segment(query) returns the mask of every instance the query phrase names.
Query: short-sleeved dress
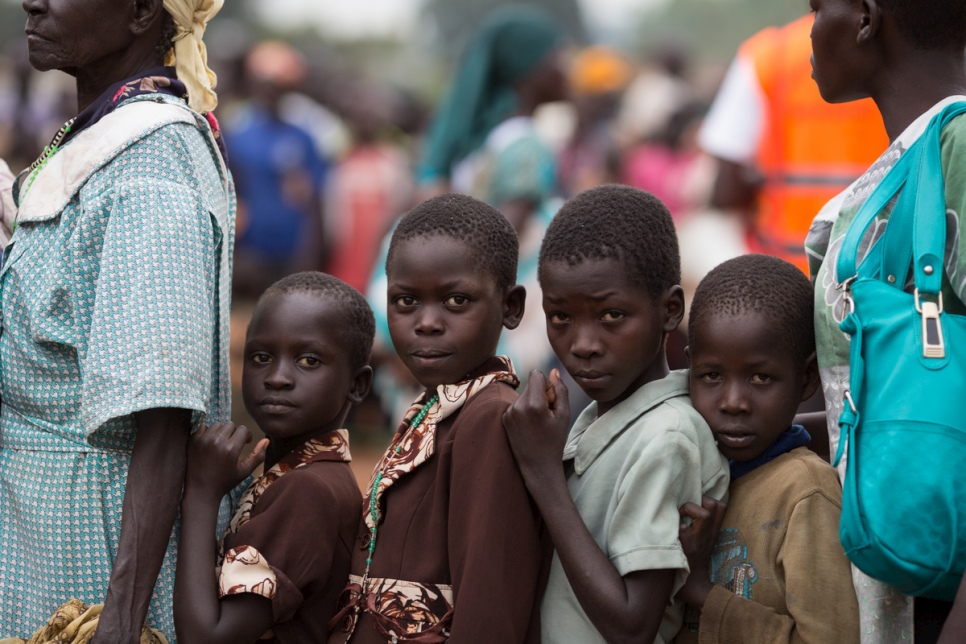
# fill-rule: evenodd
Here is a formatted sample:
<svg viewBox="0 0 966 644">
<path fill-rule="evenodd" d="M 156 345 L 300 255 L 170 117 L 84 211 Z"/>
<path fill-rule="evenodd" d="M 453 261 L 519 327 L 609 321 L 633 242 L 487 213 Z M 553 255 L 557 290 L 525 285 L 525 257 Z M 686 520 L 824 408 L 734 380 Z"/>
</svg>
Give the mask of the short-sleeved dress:
<svg viewBox="0 0 966 644">
<path fill-rule="evenodd" d="M 219 581 L 219 596 L 249 593 L 264 596 L 272 602 L 274 623 L 271 632 L 258 640 L 265 644 L 293 644 L 323 642 L 328 638 L 327 624 L 334 614 L 349 568 L 362 506 L 362 498 L 354 475 L 348 463 L 351 459 L 347 430 L 339 429 L 307 442 L 288 454 L 249 485 L 221 542 Z"/>
<path fill-rule="evenodd" d="M 234 191 L 207 122 L 177 98 L 155 95 L 130 100 L 67 143 L 20 193 L 17 228 L 5 252 L 0 281 L 0 390 L 3 394 L 0 421 L 0 630 L 2 636 L 30 634 L 63 602 L 74 597 L 91 604 L 104 601 L 119 540 L 124 489 L 136 430 L 133 411 L 167 407 L 193 410 L 195 422 L 225 420 L 231 403 L 228 375 L 228 329 L 234 217 Z M 175 641 L 171 612 L 177 541 L 177 526 L 168 548 L 148 614 L 148 623 Z"/>
<path fill-rule="evenodd" d="M 865 174 L 823 208 L 814 221 L 805 242 L 815 287 L 815 322 L 818 360 L 827 408 L 830 444 L 833 454 L 837 448 L 840 436 L 838 420 L 843 408 L 844 392 L 849 386 L 849 338 L 839 327 L 845 312 L 842 291 L 838 290 L 835 266 L 843 239 L 851 223 L 867 198 L 900 157 L 923 133 L 931 118 L 950 103 L 966 100 L 966 96 L 954 96 L 943 100 L 918 118 L 899 136 Z M 946 255 L 942 291 L 947 312 L 966 313 L 966 238 L 962 233 L 966 217 L 966 167 L 961 161 L 966 153 L 966 118 L 960 116 L 950 122 L 941 134 L 941 154 L 946 197 Z M 912 600 L 853 568 L 860 614 L 862 643 L 897 643 L 912 641 Z M 891 207 L 886 209 L 869 229 L 861 243 L 859 257 L 863 258 L 874 241 L 878 240 L 886 228 Z M 844 479 L 847 463 L 844 457 L 838 468 L 840 477 Z"/>
</svg>

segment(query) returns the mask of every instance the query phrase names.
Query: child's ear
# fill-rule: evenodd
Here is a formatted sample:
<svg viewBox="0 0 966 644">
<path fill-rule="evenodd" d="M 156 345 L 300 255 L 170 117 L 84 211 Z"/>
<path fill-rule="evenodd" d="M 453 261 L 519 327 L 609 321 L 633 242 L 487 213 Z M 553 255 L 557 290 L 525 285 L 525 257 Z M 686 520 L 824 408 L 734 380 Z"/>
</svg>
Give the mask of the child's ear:
<svg viewBox="0 0 966 644">
<path fill-rule="evenodd" d="M 690 350 L 690 346 L 688 345 L 687 345 L 684 350 L 686 361 L 687 367 L 690 368 L 691 366 Z"/>
<path fill-rule="evenodd" d="M 665 292 L 661 303 L 665 314 L 663 331 L 666 333 L 671 333 L 677 329 L 683 319 L 685 307 L 684 300 L 684 292 L 682 286 L 676 285 L 671 287 Z"/>
<path fill-rule="evenodd" d="M 858 33 L 856 39 L 857 44 L 862 45 L 872 40 L 878 33 L 880 28 L 882 17 L 882 12 L 878 0 L 862 0 L 861 5 L 861 20 Z"/>
<path fill-rule="evenodd" d="M 373 370 L 371 366 L 365 365 L 357 370 L 354 375 L 352 385 L 346 399 L 353 404 L 359 404 L 365 399 L 369 392 L 373 381 Z"/>
<path fill-rule="evenodd" d="M 516 328 L 521 322 L 525 312 L 526 290 L 524 286 L 517 284 L 509 288 L 504 296 L 503 313 L 503 324 L 505 328 L 512 330 Z"/>
<path fill-rule="evenodd" d="M 805 375 L 802 394 L 801 401 L 805 401 L 812 397 L 820 384 L 820 377 L 818 369 L 816 352 L 814 350 L 806 360 L 805 367 Z"/>
</svg>

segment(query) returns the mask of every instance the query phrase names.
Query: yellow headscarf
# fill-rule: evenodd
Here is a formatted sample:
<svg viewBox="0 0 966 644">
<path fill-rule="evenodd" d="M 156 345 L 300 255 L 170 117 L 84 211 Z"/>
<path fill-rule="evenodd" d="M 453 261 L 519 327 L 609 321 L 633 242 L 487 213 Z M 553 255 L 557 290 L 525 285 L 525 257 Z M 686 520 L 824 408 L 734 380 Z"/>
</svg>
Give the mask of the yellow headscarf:
<svg viewBox="0 0 966 644">
<path fill-rule="evenodd" d="M 168 52 L 165 61 L 166 65 L 176 65 L 178 79 L 185 84 L 188 92 L 189 106 L 197 112 L 204 113 L 213 111 L 217 105 L 217 96 L 213 90 L 217 82 L 217 76 L 207 67 L 207 51 L 202 39 L 208 22 L 223 6 L 225 0 L 163 0 L 164 9 L 171 15 L 177 28 L 173 50 Z"/>
</svg>

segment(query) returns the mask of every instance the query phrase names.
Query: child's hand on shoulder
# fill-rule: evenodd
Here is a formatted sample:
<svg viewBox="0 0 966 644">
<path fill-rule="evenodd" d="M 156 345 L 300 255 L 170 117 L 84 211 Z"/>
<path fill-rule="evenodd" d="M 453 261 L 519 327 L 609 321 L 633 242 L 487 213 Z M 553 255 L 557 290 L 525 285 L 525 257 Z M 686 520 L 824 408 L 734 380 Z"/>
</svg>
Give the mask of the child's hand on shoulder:
<svg viewBox="0 0 966 644">
<path fill-rule="evenodd" d="M 186 488 L 198 493 L 211 494 L 215 499 L 220 499 L 253 472 L 255 468 L 265 460 L 266 450 L 269 443 L 268 439 L 262 439 L 251 453 L 244 459 L 239 459 L 243 446 L 252 440 L 252 435 L 245 426 L 227 422 L 203 426 L 192 435 L 188 447 L 188 456 L 186 480 Z"/>
<path fill-rule="evenodd" d="M 690 572 L 685 584 L 676 595 L 692 606 L 702 607 L 713 585 L 711 581 L 710 564 L 712 554 L 724 517 L 727 506 L 722 502 L 709 497 L 703 497 L 701 507 L 694 503 L 687 503 L 679 509 L 680 516 L 691 518 L 690 524 L 682 523 L 679 529 L 679 539 L 688 561 Z"/>
<path fill-rule="evenodd" d="M 532 371 L 526 385 L 518 398 L 504 414 L 503 421 L 514 456 L 525 478 L 529 479 L 544 473 L 558 471 L 562 474 L 562 455 L 569 429 L 569 392 L 555 368 L 547 379 L 539 370 Z"/>
</svg>

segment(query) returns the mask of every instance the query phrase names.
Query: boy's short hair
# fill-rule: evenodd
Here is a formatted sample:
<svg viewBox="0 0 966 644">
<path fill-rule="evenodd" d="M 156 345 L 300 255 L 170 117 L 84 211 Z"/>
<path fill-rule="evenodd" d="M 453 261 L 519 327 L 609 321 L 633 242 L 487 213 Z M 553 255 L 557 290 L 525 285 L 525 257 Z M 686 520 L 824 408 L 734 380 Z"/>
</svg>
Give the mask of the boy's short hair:
<svg viewBox="0 0 966 644">
<path fill-rule="evenodd" d="M 315 271 L 306 271 L 287 276 L 271 285 L 262 295 L 256 304 L 256 312 L 266 301 L 275 296 L 294 293 L 306 294 L 321 301 L 334 301 L 339 304 L 339 309 L 345 317 L 345 331 L 349 344 L 349 354 L 353 370 L 363 366 L 369 362 L 375 331 L 374 315 L 364 296 L 354 288 L 342 281 L 328 274 Z"/>
<path fill-rule="evenodd" d="M 548 228 L 540 250 L 538 276 L 542 284 L 544 266 L 551 261 L 565 261 L 572 267 L 587 259 L 615 259 L 622 263 L 628 279 L 633 285 L 647 290 L 652 297 L 660 297 L 667 289 L 680 283 L 680 259 L 677 238 L 671 214 L 663 203 L 654 195 L 635 188 L 619 185 L 604 185 L 583 192 L 570 199 L 561 209 Z"/>
<path fill-rule="evenodd" d="M 925 50 L 962 49 L 966 46 L 966 4 L 961 0 L 880 0 L 881 6 L 893 15 L 901 34 L 919 49 Z"/>
<path fill-rule="evenodd" d="M 771 256 L 752 254 L 738 257 L 724 262 L 711 271 L 699 284 L 692 300 L 688 328 L 689 342 L 693 347 L 697 329 L 715 315 L 732 316 L 750 312 L 763 316 L 775 329 L 795 358 L 804 361 L 815 349 L 813 286 L 799 268 L 785 261 Z"/>
<path fill-rule="evenodd" d="M 386 261 L 387 274 L 400 243 L 419 237 L 447 236 L 462 243 L 474 254 L 480 268 L 495 278 L 498 287 L 504 290 L 515 284 L 519 249 L 519 244 L 516 232 L 502 213 L 486 203 L 462 194 L 450 193 L 434 197 L 418 205 L 401 218 L 392 235 Z"/>
</svg>

